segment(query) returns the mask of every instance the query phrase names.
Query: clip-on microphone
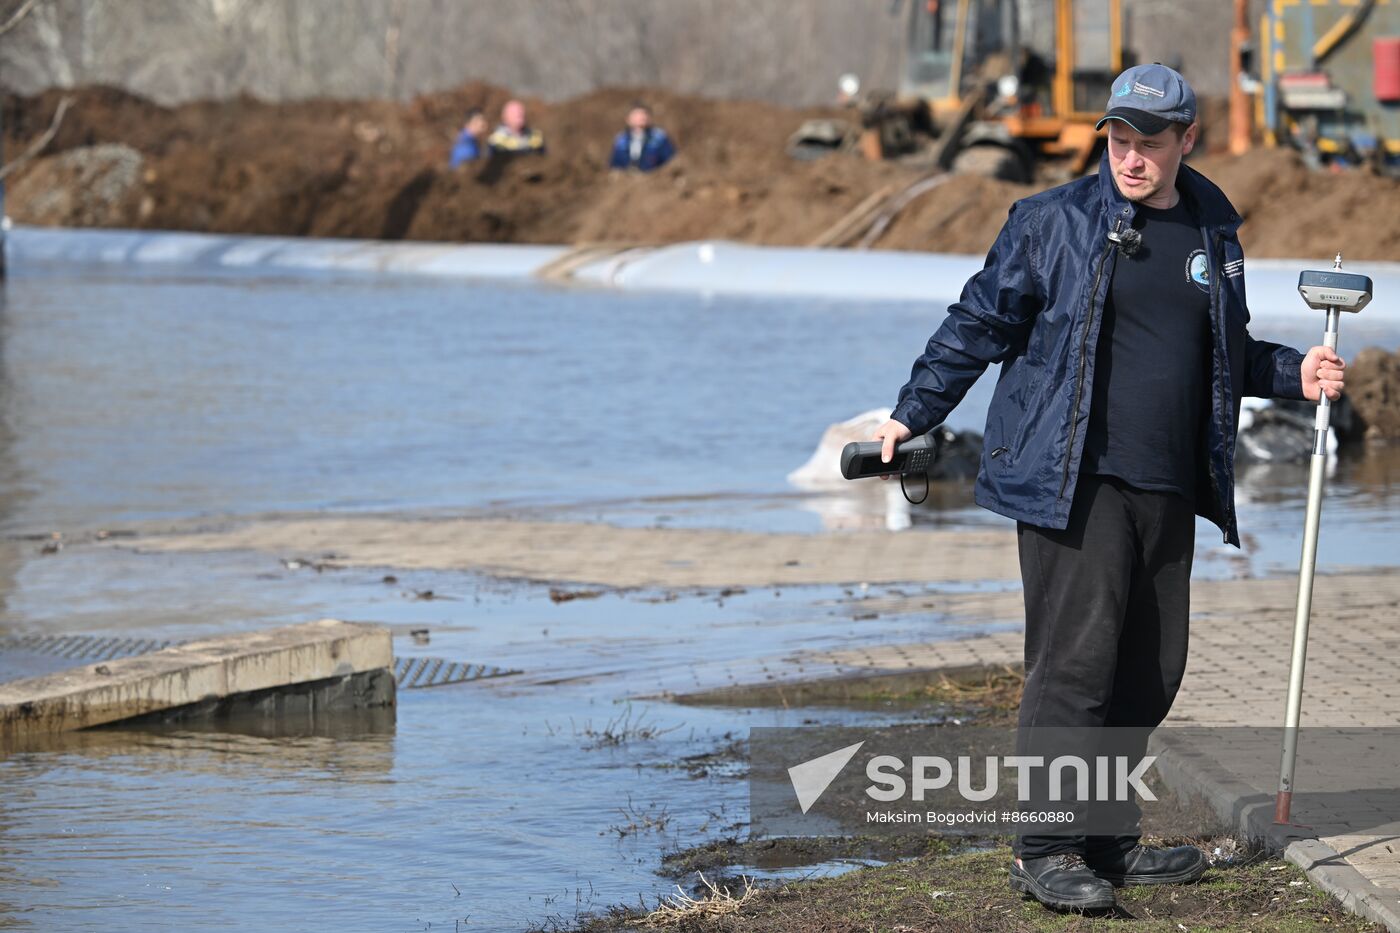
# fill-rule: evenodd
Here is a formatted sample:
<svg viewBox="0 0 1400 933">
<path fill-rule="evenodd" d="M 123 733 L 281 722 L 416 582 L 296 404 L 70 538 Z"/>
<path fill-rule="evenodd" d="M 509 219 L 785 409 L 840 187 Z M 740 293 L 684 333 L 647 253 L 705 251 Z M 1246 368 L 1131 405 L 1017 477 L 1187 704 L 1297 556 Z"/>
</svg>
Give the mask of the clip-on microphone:
<svg viewBox="0 0 1400 933">
<path fill-rule="evenodd" d="M 1134 256 L 1141 248 L 1143 239 L 1140 230 L 1130 227 L 1125 230 L 1113 230 L 1108 232 L 1107 239 L 1116 244 L 1125 256 Z"/>
</svg>

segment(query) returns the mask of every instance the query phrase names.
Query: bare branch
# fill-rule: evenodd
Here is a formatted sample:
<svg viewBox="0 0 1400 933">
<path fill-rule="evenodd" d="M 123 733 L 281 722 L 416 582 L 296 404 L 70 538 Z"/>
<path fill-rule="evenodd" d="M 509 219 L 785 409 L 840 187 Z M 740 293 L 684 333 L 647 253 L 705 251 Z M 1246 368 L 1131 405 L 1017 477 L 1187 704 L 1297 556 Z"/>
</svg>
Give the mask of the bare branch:
<svg viewBox="0 0 1400 933">
<path fill-rule="evenodd" d="M 50 125 L 43 135 L 36 140 L 16 159 L 0 168 L 0 182 L 4 181 L 8 176 L 40 153 L 55 137 L 67 111 L 74 101 L 72 97 L 64 97 L 59 102 Z"/>
<path fill-rule="evenodd" d="M 26 0 L 7 21 L 0 25 L 0 35 L 4 35 L 16 27 L 37 4 L 40 0 Z"/>
</svg>

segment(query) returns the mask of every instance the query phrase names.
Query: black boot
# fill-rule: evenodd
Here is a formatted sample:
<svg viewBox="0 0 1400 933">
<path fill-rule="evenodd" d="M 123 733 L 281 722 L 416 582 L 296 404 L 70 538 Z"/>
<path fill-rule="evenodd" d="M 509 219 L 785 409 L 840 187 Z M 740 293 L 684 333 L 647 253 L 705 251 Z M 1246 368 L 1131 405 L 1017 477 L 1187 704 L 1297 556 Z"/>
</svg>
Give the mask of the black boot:
<svg viewBox="0 0 1400 933">
<path fill-rule="evenodd" d="M 1019 865 L 1014 858 L 1010 871 L 1010 885 L 1014 890 L 1031 895 L 1043 904 L 1056 908 L 1070 908 L 1083 910 L 1109 908 L 1115 905 L 1113 886 L 1095 875 L 1089 868 L 1081 855 L 1074 853 L 1057 853 L 1039 858 L 1022 858 Z"/>
<path fill-rule="evenodd" d="M 1100 856 L 1090 855 L 1088 864 L 1094 874 L 1116 886 L 1127 885 L 1187 883 L 1197 881 L 1209 867 L 1204 853 L 1194 846 L 1187 845 L 1168 848 L 1156 848 L 1138 845 L 1120 855 Z"/>
</svg>

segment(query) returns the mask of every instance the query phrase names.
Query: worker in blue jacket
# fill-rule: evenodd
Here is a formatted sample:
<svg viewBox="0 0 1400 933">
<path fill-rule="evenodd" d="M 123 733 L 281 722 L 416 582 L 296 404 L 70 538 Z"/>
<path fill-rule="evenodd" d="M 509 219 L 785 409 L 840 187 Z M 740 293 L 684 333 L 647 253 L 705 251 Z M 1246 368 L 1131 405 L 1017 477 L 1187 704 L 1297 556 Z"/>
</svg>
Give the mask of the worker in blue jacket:
<svg viewBox="0 0 1400 933">
<path fill-rule="evenodd" d="M 481 108 L 471 108 L 467 113 L 464 123 L 454 143 L 450 156 L 449 167 L 455 169 L 466 163 L 478 160 L 485 155 L 484 139 L 488 129 L 488 123 Z"/>
<path fill-rule="evenodd" d="M 1108 126 L 1108 142 L 1098 173 L 1018 201 L 987 256 L 914 365 L 890 418 L 876 433 L 888 462 L 896 443 L 940 425 L 990 363 L 1002 364 L 987 417 L 975 502 L 1015 520 L 1026 613 L 1024 686 L 1017 733 L 1018 755 L 1060 726 L 1104 737 L 1108 727 L 1129 727 L 1144 754 L 1147 733 L 1165 719 L 1184 674 L 1196 514 L 1216 524 L 1226 543 L 1240 546 L 1234 500 L 1234 449 L 1242 396 L 1339 399 L 1346 365 L 1333 349 L 1317 345 L 1305 353 L 1250 336 L 1238 213 L 1220 189 L 1182 161 L 1196 141 L 1196 96 L 1184 78 L 1170 68 L 1150 63 L 1130 68 L 1116 79 L 1100 127 Z M 1115 885 L 1190 882 L 1207 869 L 1196 847 L 1152 848 L 1139 844 L 1137 801 L 1128 796 L 1111 835 L 1074 835 L 1068 826 L 1024 828 L 1012 848 L 1011 887 L 1059 909 L 1112 907 Z"/>
<path fill-rule="evenodd" d="M 665 164 L 675 155 L 675 147 L 670 137 L 661 128 L 653 126 L 650 109 L 643 103 L 635 103 L 627 115 L 627 128 L 619 132 L 614 141 L 609 167 L 615 170 L 634 169 L 643 172 L 649 172 Z"/>
</svg>

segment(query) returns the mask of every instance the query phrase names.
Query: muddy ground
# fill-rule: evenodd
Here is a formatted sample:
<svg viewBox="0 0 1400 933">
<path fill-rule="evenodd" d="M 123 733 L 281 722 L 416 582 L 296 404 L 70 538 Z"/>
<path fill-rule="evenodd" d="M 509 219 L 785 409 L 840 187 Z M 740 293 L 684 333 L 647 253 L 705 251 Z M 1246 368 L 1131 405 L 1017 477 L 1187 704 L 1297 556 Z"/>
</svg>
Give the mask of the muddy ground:
<svg viewBox="0 0 1400 933">
<path fill-rule="evenodd" d="M 856 582 L 943 581 L 998 578 L 1018 579 L 1014 536 L 1001 529 L 932 531 L 915 536 L 869 531 L 843 535 L 765 534 L 713 529 L 627 528 L 598 524 L 475 518 L 413 519 L 385 516 L 306 516 L 264 521 L 232 520 L 133 525 L 121 535 L 71 539 L 70 544 L 175 552 L 264 551 L 291 555 L 310 566 L 467 570 L 508 578 L 545 581 L 560 585 L 557 599 L 568 599 L 564 584 L 601 585 L 611 587 L 732 587 Z"/>
<path fill-rule="evenodd" d="M 588 933 L 644 929 L 730 933 L 814 933 L 818 931 L 957 931 L 1105 931 L 1125 929 L 1155 933 L 1195 930 L 1271 933 L 1333 930 L 1378 933 L 1384 928 L 1350 914 L 1332 896 L 1312 886 L 1296 866 L 1272 860 L 1217 865 L 1194 885 L 1141 886 L 1119 889 L 1117 908 L 1094 914 L 1056 913 L 1009 890 L 1006 879 L 1007 849 L 918 858 L 855 871 L 838 877 L 748 889 L 734 882 L 720 886 L 726 897 L 704 898 L 700 906 L 673 912 L 618 911 L 609 916 L 583 919 L 576 925 L 545 926 L 539 929 L 573 929 Z"/>
<path fill-rule="evenodd" d="M 247 97 L 168 108 L 114 89 L 91 87 L 73 91 L 74 105 L 47 150 L 11 179 L 8 211 L 19 223 L 339 237 L 516 243 L 657 242 L 719 237 L 760 244 L 806 245 L 873 193 L 921 177 L 920 168 L 843 156 L 796 163 L 783 152 L 787 137 L 808 117 L 845 114 L 834 110 L 785 108 L 751 101 L 722 101 L 635 88 L 604 89 L 559 103 L 529 102 L 532 120 L 547 136 L 549 153 L 507 165 L 497 179 L 445 168 L 452 137 L 469 105 L 496 113 L 509 92 L 486 84 L 473 83 L 408 102 L 316 100 L 272 105 Z M 1368 172 L 1312 173 L 1289 151 L 1259 151 L 1240 159 L 1210 152 L 1195 162 L 1233 198 L 1246 220 L 1241 236 L 1255 257 L 1329 257 L 1340 247 L 1352 260 L 1400 258 L 1400 180 L 1376 178 Z M 879 248 L 981 253 L 989 246 L 1012 201 L 1038 188 L 961 175 L 914 200 L 874 245 Z M 610 144 L 631 101 L 640 97 L 652 103 L 658 120 L 678 141 L 681 153 L 670 165 L 649 176 L 617 175 L 606 168 Z M 61 95 L 52 91 L 32 98 L 12 97 L 4 101 L 5 152 L 12 158 L 47 128 Z"/>
</svg>

